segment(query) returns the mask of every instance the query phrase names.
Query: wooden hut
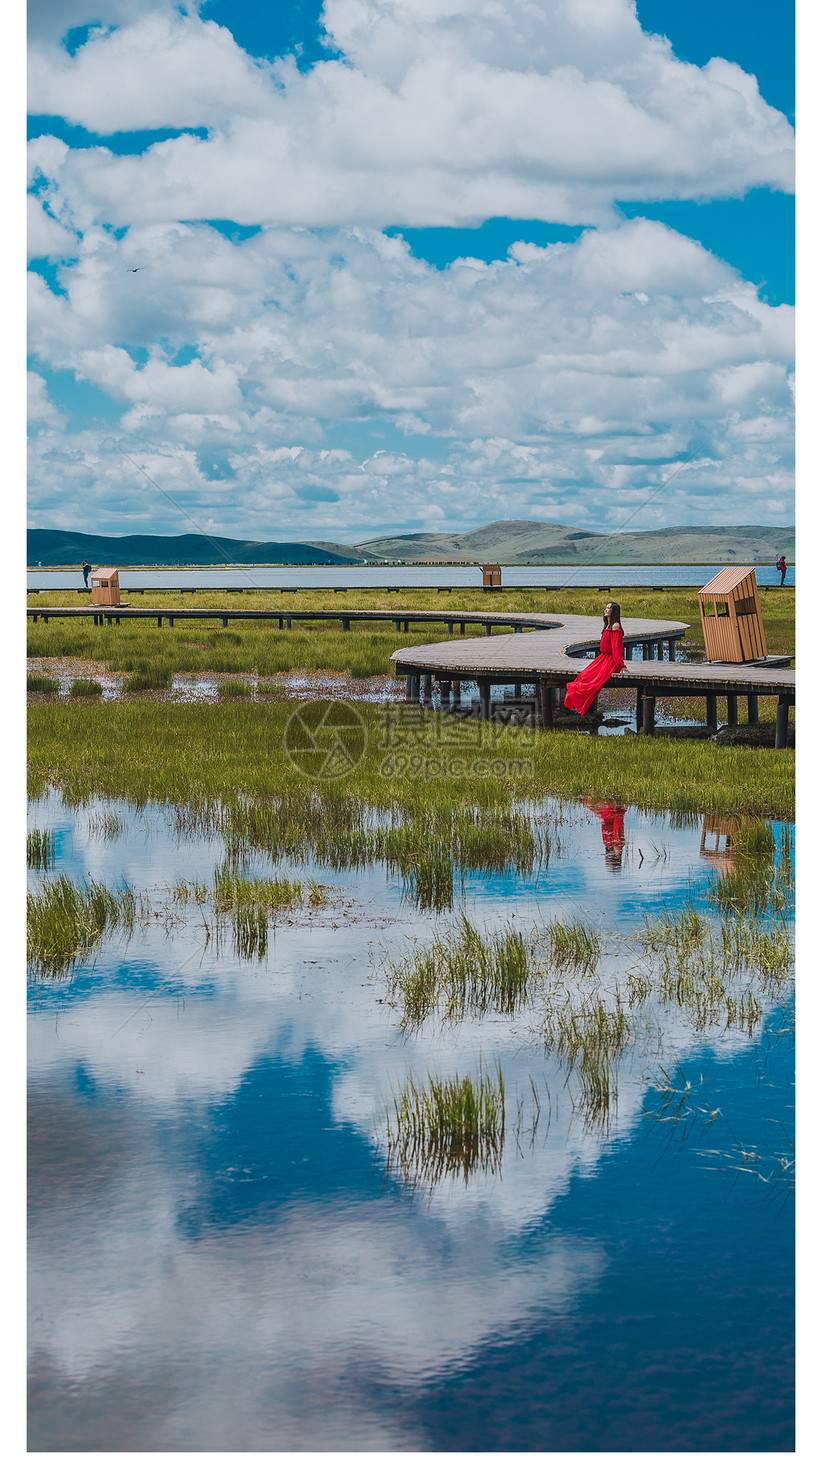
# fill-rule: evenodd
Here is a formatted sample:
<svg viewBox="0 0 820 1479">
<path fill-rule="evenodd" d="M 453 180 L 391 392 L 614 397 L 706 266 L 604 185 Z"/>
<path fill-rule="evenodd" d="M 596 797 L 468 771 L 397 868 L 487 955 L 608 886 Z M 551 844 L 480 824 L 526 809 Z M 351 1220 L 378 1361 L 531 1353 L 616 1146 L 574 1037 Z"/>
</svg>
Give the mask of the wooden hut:
<svg viewBox="0 0 820 1479">
<path fill-rule="evenodd" d="M 739 663 L 766 658 L 768 654 L 754 567 L 726 567 L 698 592 L 706 661 Z"/>
<path fill-rule="evenodd" d="M 482 570 L 483 588 L 501 587 L 502 581 L 500 564 L 482 564 Z"/>
<path fill-rule="evenodd" d="M 90 576 L 92 596 L 92 605 L 115 606 L 120 604 L 119 573 L 118 569 L 113 567 L 101 567 Z"/>
</svg>

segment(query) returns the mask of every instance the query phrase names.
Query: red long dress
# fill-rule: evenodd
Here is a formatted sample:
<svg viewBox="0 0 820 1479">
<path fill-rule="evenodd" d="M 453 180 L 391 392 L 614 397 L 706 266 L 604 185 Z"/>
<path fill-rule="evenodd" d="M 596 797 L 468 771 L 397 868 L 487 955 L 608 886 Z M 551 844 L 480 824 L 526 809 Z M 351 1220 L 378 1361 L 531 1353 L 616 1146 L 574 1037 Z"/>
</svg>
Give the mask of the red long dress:
<svg viewBox="0 0 820 1479">
<path fill-rule="evenodd" d="M 624 670 L 623 648 L 624 644 L 623 631 L 618 628 L 605 628 L 602 632 L 599 655 L 566 688 L 565 706 L 583 715 L 590 709 L 598 694 L 614 673 Z"/>
</svg>

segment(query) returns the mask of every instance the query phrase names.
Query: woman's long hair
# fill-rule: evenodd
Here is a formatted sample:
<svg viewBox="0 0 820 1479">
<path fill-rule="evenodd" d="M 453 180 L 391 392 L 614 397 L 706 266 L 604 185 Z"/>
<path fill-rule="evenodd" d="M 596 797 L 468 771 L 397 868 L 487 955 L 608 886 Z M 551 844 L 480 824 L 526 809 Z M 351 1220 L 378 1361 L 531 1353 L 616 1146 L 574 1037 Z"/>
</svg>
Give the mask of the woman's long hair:
<svg viewBox="0 0 820 1479">
<path fill-rule="evenodd" d="M 611 629 L 616 623 L 620 623 L 621 619 L 621 609 L 619 603 L 613 602 L 610 604 L 611 608 L 609 618 L 604 617 L 604 630 Z"/>
</svg>

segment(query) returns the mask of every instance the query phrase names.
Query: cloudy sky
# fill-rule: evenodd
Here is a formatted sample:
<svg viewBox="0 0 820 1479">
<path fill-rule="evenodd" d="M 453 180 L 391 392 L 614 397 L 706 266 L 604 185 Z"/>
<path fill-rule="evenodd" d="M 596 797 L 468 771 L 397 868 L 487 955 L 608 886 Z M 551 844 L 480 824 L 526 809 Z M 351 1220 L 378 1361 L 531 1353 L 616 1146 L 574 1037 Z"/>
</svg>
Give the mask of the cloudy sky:
<svg viewBox="0 0 820 1479">
<path fill-rule="evenodd" d="M 504 518 L 535 518 L 600 529 L 706 523 L 792 522 L 793 197 L 793 29 L 789 8 L 752 0 L 482 0 L 202 0 L 29 0 L 30 525 L 112 533 L 209 531 L 238 537 L 352 539 L 425 528 L 457 530 Z"/>
</svg>

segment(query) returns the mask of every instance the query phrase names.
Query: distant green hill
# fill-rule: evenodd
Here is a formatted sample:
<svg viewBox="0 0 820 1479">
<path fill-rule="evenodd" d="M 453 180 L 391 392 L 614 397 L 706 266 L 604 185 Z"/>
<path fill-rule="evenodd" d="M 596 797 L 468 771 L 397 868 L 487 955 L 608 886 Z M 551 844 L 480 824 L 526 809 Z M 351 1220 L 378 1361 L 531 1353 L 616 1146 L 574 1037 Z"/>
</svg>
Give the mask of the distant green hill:
<svg viewBox="0 0 820 1479">
<path fill-rule="evenodd" d="M 144 565 L 195 566 L 231 564 L 250 565 L 286 564 L 305 565 L 361 564 L 367 557 L 351 546 L 323 542 L 316 544 L 296 542 L 254 542 L 194 535 L 169 536 L 151 535 L 107 536 L 52 529 L 33 529 L 28 531 L 28 565 L 79 565 L 86 556 L 95 565 L 99 564 L 131 567 Z"/>
<path fill-rule="evenodd" d="M 773 564 L 782 552 L 790 564 L 795 560 L 795 527 L 735 526 L 697 526 L 608 534 L 591 532 L 549 522 L 502 520 L 464 534 L 420 533 L 369 540 L 356 545 L 363 554 L 394 560 L 447 559 L 498 562 L 504 564 L 538 563 L 549 564 Z"/>
<path fill-rule="evenodd" d="M 773 564 L 781 552 L 792 565 L 795 557 L 794 527 L 734 526 L 704 526 L 606 534 L 540 521 L 504 520 L 464 533 L 423 532 L 368 540 L 355 546 L 328 541 L 304 542 L 258 542 L 193 535 L 169 536 L 153 535 L 103 536 L 63 530 L 33 529 L 28 532 L 28 565 L 79 565 L 85 556 L 94 564 L 110 564 L 125 567 L 153 566 L 266 565 L 271 564 L 316 565 L 360 564 L 368 560 L 495 562 L 503 564 L 605 565 L 610 564 Z"/>
</svg>

